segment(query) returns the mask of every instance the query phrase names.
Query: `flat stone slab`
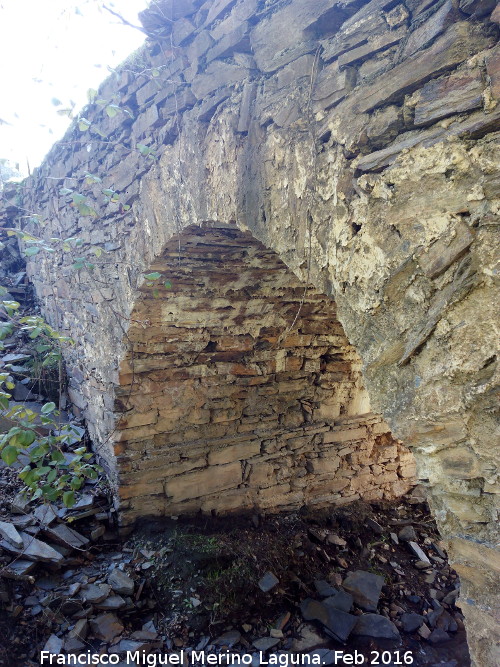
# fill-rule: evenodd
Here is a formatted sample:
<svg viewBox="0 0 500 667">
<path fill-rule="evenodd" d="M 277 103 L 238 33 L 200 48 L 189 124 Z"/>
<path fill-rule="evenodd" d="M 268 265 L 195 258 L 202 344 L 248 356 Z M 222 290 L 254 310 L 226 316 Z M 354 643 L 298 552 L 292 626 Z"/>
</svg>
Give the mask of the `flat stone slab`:
<svg viewBox="0 0 500 667">
<path fill-rule="evenodd" d="M 9 543 L 13 546 L 19 549 L 23 549 L 23 541 L 19 533 L 16 529 L 11 523 L 0 521 L 0 536 Z"/>
<path fill-rule="evenodd" d="M 308 598 L 301 603 L 300 607 L 304 620 L 315 620 L 320 622 L 324 627 L 325 632 L 334 639 L 342 643 L 346 642 L 357 621 L 357 617 L 349 614 L 318 601 Z"/>
<path fill-rule="evenodd" d="M 80 597 L 87 602 L 93 604 L 97 604 L 102 602 L 110 594 L 111 588 L 109 585 L 105 584 L 96 585 L 94 584 L 89 584 L 80 589 Z"/>
<path fill-rule="evenodd" d="M 133 580 L 126 573 L 116 567 L 110 574 L 107 579 L 108 583 L 115 592 L 119 594 L 126 595 L 133 595 L 135 585 Z"/>
<path fill-rule="evenodd" d="M 407 612 L 402 615 L 400 619 L 402 623 L 403 629 L 405 632 L 410 633 L 417 631 L 421 627 L 425 620 L 424 616 L 421 615 L 414 612 Z"/>
<path fill-rule="evenodd" d="M 377 638 L 396 640 L 400 638 L 399 632 L 395 625 L 387 617 L 377 614 L 368 613 L 358 617 L 357 623 L 352 631 L 354 635 L 360 635 Z"/>
<path fill-rule="evenodd" d="M 119 635 L 123 632 L 124 627 L 120 620 L 114 614 L 109 613 L 105 614 L 102 614 L 90 621 L 93 634 L 97 637 L 105 641 L 109 642 Z"/>
<path fill-rule="evenodd" d="M 334 594 L 324 599 L 323 602 L 325 604 L 347 613 L 351 610 L 353 603 L 353 597 L 352 595 L 341 590 L 335 590 Z"/>
<path fill-rule="evenodd" d="M 24 559 L 60 564 L 64 559 L 63 555 L 45 543 L 26 533 L 22 532 L 20 534 L 23 541 L 23 546 L 21 550 L 4 540 L 0 541 L 0 546 L 7 551 L 16 555 L 23 555 Z"/>
<path fill-rule="evenodd" d="M 356 571 L 348 574 L 342 585 L 345 590 L 352 595 L 355 604 L 366 611 L 372 612 L 376 611 L 382 588 L 385 582 L 384 577 L 364 571 Z"/>
<path fill-rule="evenodd" d="M 259 581 L 258 584 L 259 588 L 264 592 L 268 592 L 274 588 L 279 583 L 279 579 L 271 572 L 267 572 Z"/>
<path fill-rule="evenodd" d="M 62 546 L 77 549 L 85 548 L 89 544 L 89 540 L 64 524 L 58 524 L 57 526 L 44 529 L 44 534 L 57 544 Z"/>
<path fill-rule="evenodd" d="M 264 637 L 258 639 L 253 642 L 253 646 L 260 651 L 266 651 L 274 647 L 280 642 L 279 638 L 268 637 Z"/>
<path fill-rule="evenodd" d="M 408 545 L 410 549 L 418 559 L 420 561 L 429 565 L 431 564 L 429 559 L 422 549 L 421 548 L 417 543 L 413 541 L 408 541 Z"/>
</svg>

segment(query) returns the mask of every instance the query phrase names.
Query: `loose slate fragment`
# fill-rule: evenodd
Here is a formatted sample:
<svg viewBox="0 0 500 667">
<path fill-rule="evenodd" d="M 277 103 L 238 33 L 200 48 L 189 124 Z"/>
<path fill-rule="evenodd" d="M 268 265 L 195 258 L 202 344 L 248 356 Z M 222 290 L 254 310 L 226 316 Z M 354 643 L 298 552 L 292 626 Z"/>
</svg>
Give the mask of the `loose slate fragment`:
<svg viewBox="0 0 500 667">
<path fill-rule="evenodd" d="M 16 529 L 11 523 L 0 521 L 0 536 L 10 544 L 19 549 L 23 549 L 23 541 L 20 535 Z"/>
<path fill-rule="evenodd" d="M 352 595 L 355 603 L 360 607 L 366 611 L 376 611 L 382 588 L 385 582 L 383 577 L 364 571 L 356 571 L 348 574 L 343 583 L 343 588 Z"/>
<path fill-rule="evenodd" d="M 47 528 L 44 530 L 44 534 L 57 544 L 67 547 L 78 549 L 84 548 L 89 544 L 89 540 L 64 524 L 60 524 L 52 528 Z"/>
<path fill-rule="evenodd" d="M 431 565 L 430 560 L 417 543 L 413 541 L 408 541 L 408 545 L 411 550 L 419 560 L 426 564 Z"/>
<path fill-rule="evenodd" d="M 387 618 L 383 615 L 367 613 L 369 614 L 364 614 L 358 618 L 355 628 L 353 630 L 353 635 L 360 635 L 372 637 L 396 640 L 400 638 L 399 632 L 394 624 Z"/>
<path fill-rule="evenodd" d="M 278 578 L 271 572 L 267 572 L 258 582 L 259 588 L 264 592 L 268 592 L 274 588 L 279 582 Z"/>
<path fill-rule="evenodd" d="M 134 582 L 126 573 L 116 567 L 111 573 L 108 578 L 108 583 L 116 593 L 124 595 L 132 595 L 134 591 Z"/>
<path fill-rule="evenodd" d="M 318 601 L 308 598 L 301 603 L 300 607 L 304 620 L 317 620 L 322 624 L 326 633 L 335 640 L 345 643 L 357 622 L 357 617 L 349 614 Z"/>
<path fill-rule="evenodd" d="M 61 563 L 63 556 L 52 547 L 34 537 L 26 533 L 22 532 L 21 535 L 23 542 L 23 548 L 20 550 L 15 547 L 4 540 L 0 541 L 0 547 L 11 553 L 18 555 L 23 555 L 25 559 L 53 563 Z"/>
</svg>

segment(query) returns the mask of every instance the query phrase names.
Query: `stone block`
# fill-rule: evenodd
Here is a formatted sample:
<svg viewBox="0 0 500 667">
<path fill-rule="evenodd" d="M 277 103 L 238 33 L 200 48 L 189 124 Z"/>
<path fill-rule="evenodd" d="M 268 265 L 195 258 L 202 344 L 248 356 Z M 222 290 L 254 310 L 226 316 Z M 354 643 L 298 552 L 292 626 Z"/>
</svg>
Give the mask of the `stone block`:
<svg viewBox="0 0 500 667">
<path fill-rule="evenodd" d="M 338 63 L 334 63 L 325 67 L 319 74 L 315 82 L 312 97 L 313 100 L 319 103 L 318 106 L 324 109 L 328 109 L 342 99 L 354 88 L 356 81 L 356 72 L 353 68 L 347 67 L 340 72 Z"/>
<path fill-rule="evenodd" d="M 255 83 L 246 83 L 243 88 L 242 98 L 241 98 L 238 122 L 237 131 L 241 133 L 245 133 L 249 130 L 252 113 L 252 111 L 256 96 L 257 84 Z"/>
<path fill-rule="evenodd" d="M 430 42 L 447 28 L 453 21 L 457 19 L 457 13 L 452 0 L 446 0 L 442 6 L 424 22 L 419 25 L 410 35 L 403 49 L 402 58 L 406 58 L 412 55 L 419 50 L 426 47 Z"/>
<path fill-rule="evenodd" d="M 191 21 L 187 18 L 183 17 L 178 20 L 173 24 L 172 31 L 172 42 L 175 46 L 179 46 L 183 44 L 195 31 L 195 27 Z"/>
<path fill-rule="evenodd" d="M 491 15 L 490 20 L 495 23 L 500 24 L 500 2 L 497 2 L 496 6 Z"/>
<path fill-rule="evenodd" d="M 348 65 L 353 65 L 370 58 L 377 53 L 397 44 L 404 38 L 407 33 L 406 27 L 402 27 L 396 30 L 389 30 L 371 39 L 366 43 L 364 43 L 342 54 L 338 57 L 337 62 L 340 67 L 344 67 Z"/>
<path fill-rule="evenodd" d="M 439 141 L 445 136 L 446 132 L 445 128 L 441 127 L 432 127 L 427 130 L 421 131 L 412 131 L 399 135 L 398 139 L 388 146 L 382 149 L 355 159 L 352 166 L 361 171 L 375 171 L 392 164 L 403 150 L 411 148 L 415 146 L 421 145 L 425 147 L 430 146 Z"/>
<path fill-rule="evenodd" d="M 347 429 L 343 428 L 338 430 L 334 430 L 327 432 L 323 435 L 323 444 L 338 443 L 349 442 L 363 439 L 367 437 L 367 431 L 366 427 L 360 427 L 355 429 Z"/>
<path fill-rule="evenodd" d="M 205 73 L 197 75 L 192 83 L 192 91 L 198 100 L 203 100 L 212 92 L 220 88 L 230 86 L 240 82 L 249 76 L 249 70 L 237 66 L 229 63 L 219 62 L 212 62 L 207 68 Z"/>
<path fill-rule="evenodd" d="M 204 55 L 210 48 L 214 44 L 214 40 L 211 36 L 208 30 L 204 30 L 199 32 L 190 44 L 186 47 L 186 51 L 189 59 L 192 61 L 203 57 Z"/>
<path fill-rule="evenodd" d="M 365 87 L 356 94 L 356 98 L 352 100 L 354 110 L 358 112 L 366 112 L 388 103 L 402 100 L 405 94 L 412 92 L 431 78 L 451 69 L 461 63 L 470 55 L 488 47 L 491 43 L 491 39 L 482 34 L 480 30 L 468 22 L 462 21 L 454 24 L 429 47 L 409 58 L 387 72 L 384 76 L 380 76 L 371 84 Z"/>
<path fill-rule="evenodd" d="M 428 82 L 417 94 L 414 117 L 414 124 L 418 126 L 429 124 L 453 114 L 468 111 L 483 107 L 483 87 L 480 69 L 474 70 L 468 70 Z"/>
<path fill-rule="evenodd" d="M 160 91 L 161 85 L 157 79 L 153 78 L 153 79 L 147 82 L 136 91 L 136 100 L 139 107 L 140 108 L 155 97 L 158 93 Z"/>
<path fill-rule="evenodd" d="M 488 77 L 489 77 L 491 94 L 494 100 L 500 100 L 500 46 L 498 46 L 486 57 L 486 69 Z"/>
<path fill-rule="evenodd" d="M 460 0 L 459 5 L 460 10 L 466 14 L 472 15 L 475 18 L 481 18 L 487 15 L 492 11 L 496 4 L 496 0 Z"/>
<path fill-rule="evenodd" d="M 466 224 L 458 221 L 452 230 L 448 230 L 445 235 L 436 241 L 424 252 L 418 257 L 418 261 L 423 270 L 425 275 L 430 278 L 435 278 L 442 274 L 451 264 L 463 256 L 474 240 L 474 235 Z"/>
<path fill-rule="evenodd" d="M 221 38 L 206 54 L 206 58 L 207 62 L 211 62 L 212 60 L 226 58 L 230 56 L 235 52 L 246 52 L 250 51 L 249 29 L 248 23 L 244 22 L 230 33 Z"/>
<path fill-rule="evenodd" d="M 157 106 L 153 104 L 140 114 L 132 126 L 132 131 L 135 137 L 139 138 L 143 137 L 148 133 L 150 133 L 161 124 L 162 120 L 159 115 Z"/>
<path fill-rule="evenodd" d="M 204 26 L 205 27 L 209 26 L 231 8 L 232 5 L 234 5 L 236 0 L 215 0 L 214 2 L 208 3 L 210 7 L 205 21 Z"/>
<path fill-rule="evenodd" d="M 242 471 L 240 462 L 236 462 L 225 465 L 216 466 L 189 473 L 167 480 L 165 487 L 165 494 L 175 503 L 191 499 L 207 496 L 228 489 L 237 487 L 242 481 Z"/>
<path fill-rule="evenodd" d="M 309 35 L 306 30 L 313 30 L 317 24 L 323 20 L 324 29 L 335 30 L 346 16 L 345 12 L 331 0 L 318 0 L 306 3 L 301 0 L 292 0 L 292 2 L 280 8 L 274 13 L 264 18 L 256 25 L 251 34 L 251 42 L 257 65 L 263 72 L 270 73 L 289 63 L 308 52 L 314 52 L 316 48 L 313 40 L 308 39 Z"/>
<path fill-rule="evenodd" d="M 193 94 L 190 87 L 185 87 L 180 89 L 172 96 L 166 99 L 164 103 L 158 106 L 160 115 L 163 120 L 167 120 L 176 114 L 181 113 L 195 104 L 197 100 Z"/>
<path fill-rule="evenodd" d="M 233 8 L 227 17 L 218 22 L 211 30 L 210 34 L 215 40 L 219 40 L 225 35 L 230 33 L 241 25 L 241 23 L 254 17 L 258 10 L 259 6 L 259 0 L 239 0 Z"/>
<path fill-rule="evenodd" d="M 208 460 L 209 465 L 213 465 L 224 464 L 232 462 L 246 460 L 256 455 L 260 454 L 261 443 L 259 439 L 253 441 L 240 443 L 233 445 L 227 446 L 221 449 L 209 451 Z"/>
<path fill-rule="evenodd" d="M 322 41 L 323 50 L 322 55 L 323 60 L 330 61 L 342 54 L 347 52 L 378 37 L 387 31 L 388 25 L 383 15 L 382 10 L 384 3 L 379 0 L 373 0 L 364 6 L 349 19 L 343 23 L 342 28 L 331 38 Z"/>
</svg>

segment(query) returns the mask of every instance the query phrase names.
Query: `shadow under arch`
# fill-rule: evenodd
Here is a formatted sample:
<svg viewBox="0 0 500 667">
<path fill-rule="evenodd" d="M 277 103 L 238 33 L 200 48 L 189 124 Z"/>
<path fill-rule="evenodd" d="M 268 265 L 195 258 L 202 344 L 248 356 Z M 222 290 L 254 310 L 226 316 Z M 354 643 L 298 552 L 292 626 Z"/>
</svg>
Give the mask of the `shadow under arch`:
<svg viewBox="0 0 500 667">
<path fill-rule="evenodd" d="M 415 467 L 412 454 L 392 436 L 381 416 L 372 413 L 361 373 L 361 362 L 337 318 L 334 300 L 299 280 L 274 251 L 232 224 L 208 222 L 187 227 L 170 240 L 151 266 L 132 312 L 115 398 L 117 424 L 114 439 L 122 523 L 127 526 L 140 516 L 260 510 L 294 509 L 303 505 L 341 504 L 361 498 L 368 500 L 393 498 L 406 492 L 414 482 Z"/>
</svg>

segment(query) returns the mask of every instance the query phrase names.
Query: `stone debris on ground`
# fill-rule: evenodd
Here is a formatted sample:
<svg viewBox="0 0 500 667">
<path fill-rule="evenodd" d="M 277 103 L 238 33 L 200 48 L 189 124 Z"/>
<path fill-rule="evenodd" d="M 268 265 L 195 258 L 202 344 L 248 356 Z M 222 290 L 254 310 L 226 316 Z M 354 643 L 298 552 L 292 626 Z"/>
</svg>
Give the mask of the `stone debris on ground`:
<svg viewBox="0 0 500 667">
<path fill-rule="evenodd" d="M 334 650 L 369 652 L 375 647 L 413 651 L 416 665 L 461 667 L 469 664 L 462 615 L 457 607 L 458 579 L 441 555 L 446 555 L 424 506 L 403 501 L 397 506 L 359 505 L 358 514 L 348 507 L 315 513 L 260 517 L 258 525 L 241 517 L 236 526 L 222 520 L 205 535 L 195 523 L 172 520 L 165 527 L 153 525 L 149 532 L 136 532 L 128 538 L 119 538 L 112 525 L 103 523 L 106 536 L 96 543 L 85 540 L 96 525 L 95 513 L 71 522 L 71 530 L 80 535 L 80 540 L 52 542 L 50 537 L 67 533 L 56 527 L 67 527 L 54 504 L 50 530 L 42 527 L 39 508 L 27 507 L 28 514 L 43 539 L 28 559 L 15 556 L 19 549 L 3 539 L 0 555 L 0 604 L 12 622 L 0 622 L 0 629 L 10 650 L 0 649 L 0 664 L 35 667 L 40 649 L 64 654 L 109 653 L 124 659 L 128 651 L 155 653 L 201 650 L 215 653 L 227 651 L 252 654 L 256 667 L 260 656 L 273 653 L 296 652 L 322 655 L 323 664 L 334 664 Z M 404 534 L 414 539 L 395 542 L 391 537 L 397 516 L 416 516 Z M 0 518 L 4 533 L 13 536 L 14 516 L 4 504 Z M 97 496 L 85 501 L 85 512 L 97 506 L 103 516 L 108 517 L 106 499 Z M 425 581 L 426 572 L 416 567 L 425 555 L 434 576 L 432 585 Z M 67 550 L 59 560 L 47 558 L 46 550 Z M 244 563 L 232 549 L 236 543 L 244 554 Z M 346 562 L 345 570 L 337 564 L 337 557 Z M 383 530 L 374 531 L 372 520 Z M 26 533 L 19 531 L 25 546 Z M 409 547 L 413 541 L 420 550 Z"/>
</svg>

